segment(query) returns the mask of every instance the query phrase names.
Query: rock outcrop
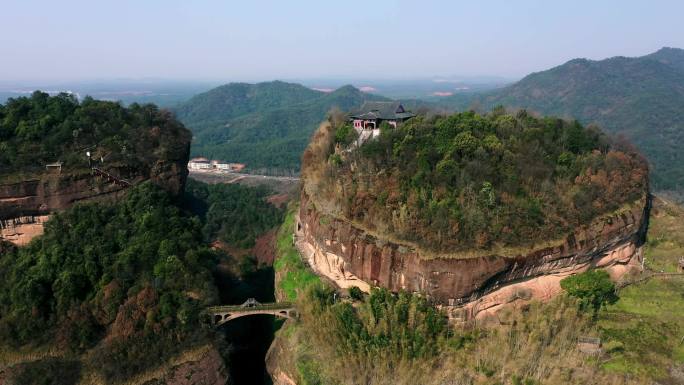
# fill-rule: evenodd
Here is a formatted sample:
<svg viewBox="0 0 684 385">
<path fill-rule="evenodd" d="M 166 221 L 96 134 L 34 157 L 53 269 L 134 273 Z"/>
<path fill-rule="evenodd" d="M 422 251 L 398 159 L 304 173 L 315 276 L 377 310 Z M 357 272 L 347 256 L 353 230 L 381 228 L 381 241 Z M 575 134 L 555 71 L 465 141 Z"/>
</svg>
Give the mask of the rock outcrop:
<svg viewBox="0 0 684 385">
<path fill-rule="evenodd" d="M 208 349 L 200 356 L 195 360 L 190 360 L 176 365 L 167 370 L 161 377 L 143 383 L 146 385 L 155 385 L 159 384 L 172 385 L 223 385 L 230 383 L 228 373 L 222 358 L 216 349 Z"/>
<path fill-rule="evenodd" d="M 293 342 L 287 337 L 277 334 L 267 353 L 265 358 L 266 364 L 266 368 L 271 378 L 274 385 L 297 385 L 295 374 L 296 370 L 294 347 L 289 345 Z"/>
<path fill-rule="evenodd" d="M 424 293 L 440 304 L 459 308 L 458 316 L 468 318 L 488 313 L 507 303 L 550 298 L 560 290 L 559 282 L 563 277 L 592 268 L 606 268 L 616 280 L 626 273 L 640 269 L 650 206 L 650 198 L 646 197 L 616 212 L 596 218 L 589 226 L 578 229 L 556 245 L 535 249 L 515 255 L 491 255 L 460 258 L 424 257 L 420 250 L 378 238 L 344 220 L 321 214 L 303 190 L 296 231 L 301 247 L 312 251 L 306 256 L 314 269 L 342 286 L 358 286 L 363 289 L 368 287 L 357 283 L 361 280 L 369 285 L 385 287 L 393 291 L 403 290 Z"/>
<path fill-rule="evenodd" d="M 32 239 L 35 237 L 43 234 L 43 225 L 49 218 L 48 214 L 43 216 L 27 216 L 16 218 L 10 220 L 0 221 L 0 238 L 17 246 L 22 246 L 27 244 Z"/>
<path fill-rule="evenodd" d="M 48 172 L 23 180 L 7 182 L 0 179 L 0 237 L 18 245 L 26 244 L 34 236 L 42 234 L 42 223 L 46 221 L 49 215 L 65 209 L 78 202 L 89 201 L 109 201 L 118 199 L 125 194 L 126 186 L 96 175 L 89 168 L 79 170 L 65 170 L 60 173 Z M 189 155 L 190 139 L 178 138 L 183 141 L 176 153 L 166 154 L 166 158 L 153 160 L 151 164 L 136 167 L 119 167 L 105 168 L 107 172 L 129 182 L 133 185 L 148 180 L 158 184 L 174 195 L 179 195 L 183 192 L 187 176 L 187 163 Z"/>
</svg>

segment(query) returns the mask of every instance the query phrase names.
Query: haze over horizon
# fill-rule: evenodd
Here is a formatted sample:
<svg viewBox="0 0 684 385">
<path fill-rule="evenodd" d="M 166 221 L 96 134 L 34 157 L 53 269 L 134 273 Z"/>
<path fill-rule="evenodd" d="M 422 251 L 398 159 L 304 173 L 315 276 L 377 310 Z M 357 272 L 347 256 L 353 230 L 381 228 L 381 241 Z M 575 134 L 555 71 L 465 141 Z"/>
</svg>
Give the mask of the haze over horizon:
<svg viewBox="0 0 684 385">
<path fill-rule="evenodd" d="M 286 2 L 260 1 L 247 4 L 215 1 L 185 2 L 179 0 L 138 2 L 132 0 L 93 2 L 74 0 L 63 2 L 29 0 L 8 2 L 0 15 L 0 43 L 3 48 L 3 59 L 0 63 L 0 81 L 43 81 L 130 78 L 160 78 L 186 80 L 211 79 L 253 81 L 304 78 L 357 78 L 398 79 L 440 76 L 499 76 L 511 79 L 554 66 L 576 57 L 599 59 L 614 56 L 641 56 L 665 46 L 684 47 L 684 26 L 678 20 L 684 12 L 684 2 L 659 1 L 658 6 L 632 1 L 578 2 L 563 4 L 529 0 L 522 2 L 493 1 L 486 5 L 429 0 L 420 4 L 402 0 L 367 3 L 355 1 L 334 4 L 311 1 Z"/>
</svg>

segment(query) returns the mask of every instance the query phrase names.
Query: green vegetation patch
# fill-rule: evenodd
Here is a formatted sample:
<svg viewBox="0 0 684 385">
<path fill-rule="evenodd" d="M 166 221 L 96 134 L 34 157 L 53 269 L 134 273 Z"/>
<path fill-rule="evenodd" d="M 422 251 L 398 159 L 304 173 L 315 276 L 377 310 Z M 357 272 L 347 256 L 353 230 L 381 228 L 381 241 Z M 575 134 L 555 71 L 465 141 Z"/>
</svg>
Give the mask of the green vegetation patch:
<svg viewBox="0 0 684 385">
<path fill-rule="evenodd" d="M 684 364 L 684 277 L 660 277 L 656 276 L 644 282 L 623 288 L 619 293 L 620 299 L 600 314 L 598 324 L 610 358 L 602 365 L 608 370 L 617 373 L 626 373 L 656 380 L 667 379 L 670 366 Z M 655 197 L 651 214 L 648 240 L 645 246 L 647 267 L 672 273 L 676 268 L 680 250 L 684 243 L 684 221 L 682 221 L 682 208 L 659 197 Z"/>
<path fill-rule="evenodd" d="M 299 293 L 314 284 L 320 282 L 320 278 L 309 269 L 302 260 L 300 255 L 293 243 L 293 237 L 295 209 L 290 209 L 286 216 L 277 234 L 277 256 L 273 267 L 280 276 L 278 287 L 284 294 L 288 301 L 295 301 Z"/>
<path fill-rule="evenodd" d="M 594 269 L 583 273 L 573 275 L 563 279 L 559 284 L 569 295 L 578 299 L 578 304 L 582 310 L 592 310 L 596 315 L 603 306 L 614 303 L 619 299 L 615 293 L 616 288 L 609 275 L 605 270 Z"/>
<path fill-rule="evenodd" d="M 257 237 L 281 223 L 284 211 L 266 202 L 267 197 L 272 193 L 267 187 L 261 186 L 256 188 L 243 186 L 238 184 L 206 184 L 189 178 L 186 188 L 186 198 L 194 212 L 198 214 L 203 224 L 203 231 L 207 240 L 212 241 L 218 239 L 240 248 L 249 248 L 253 246 Z"/>
<path fill-rule="evenodd" d="M 677 362 L 684 363 L 682 335 L 684 331 L 684 318 L 680 315 L 684 314 L 684 279 L 664 280 L 656 277 L 646 282 L 620 290 L 620 299 L 616 304 L 609 306 L 605 312 L 601 314 L 598 324 L 602 335 L 608 346 L 618 346 L 609 353 L 610 357 L 603 365 L 607 370 L 623 373 L 646 376 L 653 379 L 661 379 L 667 377 L 670 366 Z"/>
<path fill-rule="evenodd" d="M 672 202 L 657 196 L 654 198 L 651 218 L 649 224 L 649 230 L 648 241 L 645 247 L 644 253 L 646 266 L 655 271 L 660 272 L 660 271 L 670 273 L 677 272 L 679 268 L 679 259 L 684 257 L 684 209 Z"/>
<path fill-rule="evenodd" d="M 391 355 L 398 359 L 416 359 L 437 356 L 441 342 L 447 335 L 446 317 L 422 297 L 402 292 L 396 296 L 385 289 L 373 289 L 369 297 L 356 307 L 345 301 L 335 302 L 333 291 L 320 286 L 312 287 L 307 299 L 311 316 L 326 324 L 332 330 L 337 343 L 336 352 L 341 356 L 364 356 L 368 358 L 381 355 Z"/>
<path fill-rule="evenodd" d="M 309 359 L 299 359 L 296 363 L 297 374 L 301 380 L 303 385 L 321 385 L 325 383 L 322 379 L 321 370 L 320 364 L 313 360 Z"/>
<path fill-rule="evenodd" d="M 81 380 L 81 363 L 78 361 L 72 361 L 52 358 L 48 358 L 19 365 L 11 369 L 12 375 L 12 383 L 18 385 L 75 385 Z"/>
</svg>

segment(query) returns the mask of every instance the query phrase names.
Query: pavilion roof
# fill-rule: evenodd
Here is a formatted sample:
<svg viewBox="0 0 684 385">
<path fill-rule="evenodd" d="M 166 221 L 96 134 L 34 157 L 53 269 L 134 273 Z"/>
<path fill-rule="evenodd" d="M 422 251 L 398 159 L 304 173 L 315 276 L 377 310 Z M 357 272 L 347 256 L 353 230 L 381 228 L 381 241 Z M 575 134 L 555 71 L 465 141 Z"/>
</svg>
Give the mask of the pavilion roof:
<svg viewBox="0 0 684 385">
<path fill-rule="evenodd" d="M 363 119 L 365 120 L 374 119 L 390 120 L 405 119 L 416 116 L 409 111 L 406 111 L 400 101 L 392 101 L 390 102 L 365 102 L 358 111 L 354 111 L 351 115 L 352 118 Z"/>
</svg>

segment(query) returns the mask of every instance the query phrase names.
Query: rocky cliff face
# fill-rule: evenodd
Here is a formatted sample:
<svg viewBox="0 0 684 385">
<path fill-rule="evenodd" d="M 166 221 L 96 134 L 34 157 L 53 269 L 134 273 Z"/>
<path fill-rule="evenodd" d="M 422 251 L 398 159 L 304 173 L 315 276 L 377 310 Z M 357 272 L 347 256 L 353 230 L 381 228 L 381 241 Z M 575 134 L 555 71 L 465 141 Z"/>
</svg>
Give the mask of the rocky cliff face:
<svg viewBox="0 0 684 385">
<path fill-rule="evenodd" d="M 641 250 L 647 230 L 650 201 L 647 197 L 615 213 L 598 218 L 589 225 L 570 234 L 559 244 L 514 255 L 492 255 L 461 258 L 424 257 L 419 250 L 375 237 L 343 220 L 321 215 L 306 193 L 302 192 L 297 232 L 301 249 L 310 251 L 304 255 L 314 269 L 344 287 L 354 285 L 364 289 L 363 283 L 385 287 L 393 291 L 402 290 L 425 293 L 441 304 L 455 306 L 467 305 L 462 308 L 463 316 L 470 317 L 496 308 L 502 304 L 535 298 L 546 299 L 559 291 L 559 282 L 565 276 L 594 267 L 607 268 L 615 280 L 627 272 L 639 269 L 641 262 Z"/>
<path fill-rule="evenodd" d="M 60 172 L 49 172 L 19 181 L 5 182 L 0 177 L 0 237 L 18 245 L 23 245 L 33 237 L 42 233 L 42 225 L 52 213 L 63 210 L 78 202 L 115 200 L 123 196 L 127 187 L 95 175 L 88 168 L 79 170 L 64 170 Z M 175 153 L 165 154 L 166 158 L 153 160 L 151 164 L 136 168 L 126 167 L 102 167 L 110 174 L 135 184 L 150 180 L 164 188 L 174 195 L 179 195 L 183 192 L 187 176 L 187 163 L 189 155 L 190 138 L 179 138 L 182 142 Z"/>
<path fill-rule="evenodd" d="M 296 357 L 296 347 L 292 346 L 293 342 L 292 338 L 277 334 L 267 353 L 265 358 L 267 371 L 270 375 L 274 385 L 296 385 L 296 365 L 294 357 Z"/>
</svg>

